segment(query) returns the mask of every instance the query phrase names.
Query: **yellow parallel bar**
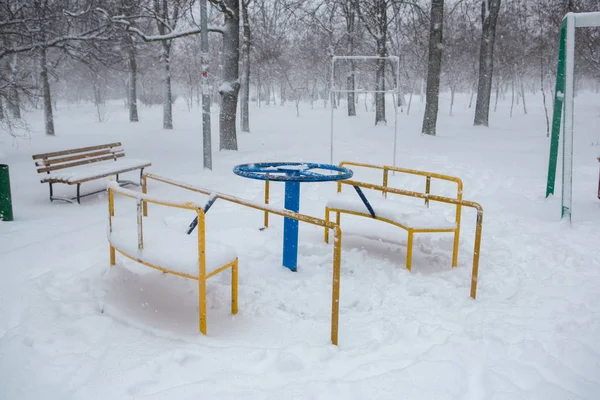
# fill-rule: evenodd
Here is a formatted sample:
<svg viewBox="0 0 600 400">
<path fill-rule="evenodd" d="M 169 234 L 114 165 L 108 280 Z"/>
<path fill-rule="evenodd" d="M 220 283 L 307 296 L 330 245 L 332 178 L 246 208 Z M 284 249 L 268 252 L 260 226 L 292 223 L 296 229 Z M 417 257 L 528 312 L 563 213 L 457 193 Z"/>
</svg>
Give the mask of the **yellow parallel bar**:
<svg viewBox="0 0 600 400">
<path fill-rule="evenodd" d="M 335 224 L 322 219 L 291 211 L 263 205 L 229 195 L 213 191 L 165 178 L 152 174 L 146 174 L 147 178 L 188 190 L 204 194 L 213 195 L 220 199 L 248 207 L 261 211 L 266 211 L 269 213 L 297 220 L 315 225 L 334 229 Z"/>
<path fill-rule="evenodd" d="M 387 188 L 388 184 L 389 169 L 385 168 L 383 170 L 383 187 Z M 382 193 L 383 197 L 387 198 L 387 192 L 385 189 Z"/>
<path fill-rule="evenodd" d="M 268 205 L 269 203 L 270 191 L 270 187 L 269 182 L 267 179 L 265 182 L 265 205 Z M 267 228 L 268 226 L 269 217 L 269 213 L 268 211 L 264 211 L 264 227 Z"/>
<path fill-rule="evenodd" d="M 340 281 L 341 259 L 342 232 L 339 226 L 334 226 L 334 243 L 333 268 L 332 291 L 331 332 L 331 343 L 338 346 L 339 322 L 339 310 L 340 306 L 339 302 L 340 292 Z"/>
<path fill-rule="evenodd" d="M 450 204 L 454 204 L 458 207 L 466 206 L 477 209 L 477 217 L 473 261 L 473 265 L 471 289 L 471 297 L 475 300 L 476 294 L 477 282 L 482 229 L 483 215 L 483 208 L 479 203 L 471 201 L 462 200 L 462 181 L 459 187 L 459 199 L 457 199 L 411 191 L 393 188 L 384 188 L 390 193 L 431 200 Z M 349 180 L 345 180 L 344 183 L 347 184 L 371 189 L 383 191 L 384 187 L 379 185 Z M 459 210 L 456 224 L 460 223 L 461 215 Z M 455 239 L 455 246 L 459 239 Z M 457 224 L 457 231 L 459 228 Z"/>
<path fill-rule="evenodd" d="M 184 203 L 186 204 L 173 203 L 166 201 L 146 198 L 145 197 L 144 202 L 176 208 L 183 209 L 194 210 L 194 211 L 198 209 L 198 205 L 192 202 Z M 139 197 L 116 188 L 110 188 L 113 192 L 126 197 L 134 199 L 138 199 Z"/>
<path fill-rule="evenodd" d="M 166 273 L 194 280 L 198 280 L 199 277 L 167 269 L 150 263 L 135 257 L 131 255 L 119 248 L 114 246 L 111 241 L 111 246 L 122 255 L 132 260 L 141 264 L 160 271 Z"/>
<path fill-rule="evenodd" d="M 112 218 L 114 215 L 114 194 L 113 192 L 109 187 L 109 232 L 113 233 L 112 232 Z M 109 254 L 109 264 L 112 268 L 116 263 L 116 255 L 115 248 L 110 243 Z"/>
<path fill-rule="evenodd" d="M 216 275 L 221 272 L 222 272 L 228 268 L 232 267 L 235 263 L 236 261 L 234 261 L 219 268 L 209 274 L 206 274 L 206 279 L 207 279 Z M 237 258 L 235 259 L 237 260 Z"/>
<path fill-rule="evenodd" d="M 206 316 L 206 264 L 205 241 L 205 227 L 204 214 L 203 210 L 199 209 L 197 210 L 198 224 L 198 251 L 199 273 L 199 277 L 198 281 L 199 285 L 199 330 L 205 335 L 207 334 L 206 323 L 207 325 Z"/>
<path fill-rule="evenodd" d="M 425 192 L 428 196 L 430 193 L 431 181 L 431 177 L 429 176 L 427 176 L 426 179 L 426 187 Z M 429 206 L 429 200 L 427 197 L 425 200 L 425 204 L 428 208 Z"/>
<path fill-rule="evenodd" d="M 147 194 L 147 180 L 145 175 L 143 175 L 142 178 L 142 192 L 143 194 Z M 143 216 L 147 218 L 148 214 L 147 204 L 145 200 L 143 203 Z"/>
<path fill-rule="evenodd" d="M 209 195 L 213 194 L 220 199 L 252 208 L 277 215 L 294 219 L 311 224 L 335 230 L 334 235 L 335 239 L 333 260 L 332 305 L 331 334 L 331 340 L 334 345 L 338 345 L 339 325 L 339 295 L 341 259 L 342 232 L 339 226 L 328 221 L 287 210 L 273 208 L 262 205 L 221 193 L 219 193 L 172 180 L 152 174 L 145 174 L 147 178 L 192 191 Z M 199 227 L 204 224 L 203 217 L 201 221 L 199 209 Z M 237 284 L 237 268 L 235 279 Z M 236 299 L 236 312 L 237 310 L 237 297 Z M 337 218 L 339 223 L 339 212 Z"/>
<path fill-rule="evenodd" d="M 344 161 L 339 164 L 341 166 L 354 166 L 375 169 L 380 169 L 385 171 L 386 169 L 390 171 L 423 176 L 428 176 L 437 179 L 445 180 L 459 183 L 462 189 L 462 182 L 460 178 L 448 175 L 431 172 L 403 168 L 385 165 L 385 166 L 361 163 L 357 163 L 348 161 Z"/>
</svg>

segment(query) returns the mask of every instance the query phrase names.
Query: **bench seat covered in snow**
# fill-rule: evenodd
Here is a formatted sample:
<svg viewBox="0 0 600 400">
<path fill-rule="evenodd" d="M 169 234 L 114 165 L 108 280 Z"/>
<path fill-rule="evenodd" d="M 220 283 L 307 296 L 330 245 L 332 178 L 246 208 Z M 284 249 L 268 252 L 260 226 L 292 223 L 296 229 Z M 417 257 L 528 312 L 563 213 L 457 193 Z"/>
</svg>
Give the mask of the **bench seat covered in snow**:
<svg viewBox="0 0 600 400">
<path fill-rule="evenodd" d="M 238 258 L 236 252 L 229 246 L 206 240 L 206 230 L 203 206 L 192 202 L 179 202 L 133 191 L 120 187 L 118 183 L 113 181 L 108 183 L 109 205 L 109 223 L 107 236 L 110 246 L 110 266 L 116 265 L 116 252 L 143 265 L 171 274 L 198 281 L 199 321 L 199 331 L 206 335 L 206 285 L 207 279 L 231 268 L 231 314 L 237 314 L 238 276 Z M 147 217 L 147 202 L 158 206 L 190 210 L 195 212 L 198 217 L 197 235 L 190 235 L 167 226 L 163 220 Z M 137 202 L 137 215 L 133 214 L 115 217 L 115 194 Z"/>
<path fill-rule="evenodd" d="M 325 211 L 325 219 L 329 221 L 331 213 L 336 213 L 336 222 L 340 225 L 340 214 L 349 214 L 374 219 L 388 223 L 406 230 L 408 234 L 406 268 L 411 271 L 413 243 L 413 233 L 428 233 L 437 232 L 454 234 L 454 241 L 452 261 L 452 267 L 457 267 L 461 212 L 461 204 L 454 205 L 452 215 L 448 215 L 448 210 L 429 208 L 430 202 L 439 201 L 443 203 L 445 198 L 436 196 L 439 200 L 429 199 L 432 178 L 456 183 L 457 187 L 456 196 L 451 201 L 462 200 L 462 182 L 459 178 L 435 173 L 387 166 L 382 166 L 349 162 L 343 162 L 339 165 L 354 169 L 358 168 L 381 169 L 383 173 L 383 184 L 381 185 L 355 180 L 338 181 L 338 193 L 327 200 Z M 426 179 L 425 192 L 416 192 L 388 185 L 389 172 L 421 176 Z M 416 204 L 405 201 L 415 197 L 421 197 L 425 199 L 423 204 Z M 328 231 L 325 231 L 325 241 L 328 242 Z M 359 192 L 365 197 L 366 202 L 360 197 Z M 348 188 L 342 193 L 342 187 Z"/>
<path fill-rule="evenodd" d="M 50 192 L 50 200 L 62 200 L 71 202 L 75 200 L 79 203 L 82 197 L 105 191 L 103 190 L 81 195 L 80 188 L 82 183 L 115 175 L 118 182 L 120 174 L 140 169 L 140 180 L 145 168 L 151 165 L 151 161 L 139 159 L 125 159 L 125 154 L 120 142 L 101 145 L 78 148 L 55 152 L 32 155 L 38 172 L 46 175 L 40 181 L 49 184 Z M 73 198 L 53 196 L 53 183 L 60 183 L 70 185 L 77 185 L 77 195 Z M 119 182 L 124 185 L 137 183 L 123 180 Z"/>
</svg>

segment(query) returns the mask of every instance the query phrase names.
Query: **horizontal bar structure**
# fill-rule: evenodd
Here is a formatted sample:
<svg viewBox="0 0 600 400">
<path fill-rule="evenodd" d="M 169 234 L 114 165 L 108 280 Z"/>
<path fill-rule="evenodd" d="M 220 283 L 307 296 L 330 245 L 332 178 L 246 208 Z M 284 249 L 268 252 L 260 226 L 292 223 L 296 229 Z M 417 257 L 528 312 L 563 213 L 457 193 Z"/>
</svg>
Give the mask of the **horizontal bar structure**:
<svg viewBox="0 0 600 400">
<path fill-rule="evenodd" d="M 600 12 L 588 12 L 584 13 L 569 13 L 574 16 L 575 22 L 575 27 L 579 28 L 580 27 L 595 27 L 600 26 Z"/>
<path fill-rule="evenodd" d="M 195 192 L 213 196 L 219 199 L 261 211 L 293 219 L 321 227 L 332 229 L 334 232 L 334 242 L 333 265 L 331 322 L 331 343 L 338 346 L 339 320 L 340 271 L 341 265 L 341 256 L 342 232 L 339 225 L 333 223 L 322 219 L 302 214 L 257 203 L 192 185 L 180 182 L 153 174 L 144 174 L 142 178 L 142 190 L 144 194 L 147 193 L 147 181 L 148 179 Z M 177 206 L 180 208 L 188 208 L 196 210 L 203 215 L 202 206 L 195 203 L 182 203 Z M 151 203 L 161 204 L 161 201 L 153 197 Z M 143 208 L 144 215 L 147 216 L 147 208 L 144 203 Z"/>
</svg>

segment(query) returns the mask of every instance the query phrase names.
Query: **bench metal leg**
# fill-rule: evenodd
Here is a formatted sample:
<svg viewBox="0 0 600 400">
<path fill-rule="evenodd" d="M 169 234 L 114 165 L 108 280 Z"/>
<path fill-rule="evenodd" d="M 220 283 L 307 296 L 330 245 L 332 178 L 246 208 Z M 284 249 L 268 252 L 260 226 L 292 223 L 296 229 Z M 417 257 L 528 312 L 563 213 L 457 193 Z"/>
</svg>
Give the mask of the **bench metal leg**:
<svg viewBox="0 0 600 400">
<path fill-rule="evenodd" d="M 80 189 L 81 185 L 79 182 L 77 185 L 77 203 L 80 204 L 81 204 L 80 201 Z"/>
<path fill-rule="evenodd" d="M 406 270 L 407 268 L 410 272 L 411 270 L 412 259 L 413 241 L 413 235 L 414 233 L 412 229 L 409 229 L 408 232 L 407 252 L 406 263 Z"/>
<path fill-rule="evenodd" d="M 54 199 L 53 196 L 53 183 L 50 182 L 49 185 L 50 199 L 52 203 Z"/>
<path fill-rule="evenodd" d="M 329 228 L 325 227 L 324 230 L 324 242 L 327 243 L 329 242 Z M 329 208 L 326 208 L 325 211 L 325 219 L 328 223 L 330 219 L 330 212 Z"/>
<path fill-rule="evenodd" d="M 231 268 L 232 268 L 231 274 L 231 296 L 232 294 L 231 312 L 233 314 L 237 314 L 238 310 L 238 259 L 236 259 L 234 263 Z"/>
</svg>

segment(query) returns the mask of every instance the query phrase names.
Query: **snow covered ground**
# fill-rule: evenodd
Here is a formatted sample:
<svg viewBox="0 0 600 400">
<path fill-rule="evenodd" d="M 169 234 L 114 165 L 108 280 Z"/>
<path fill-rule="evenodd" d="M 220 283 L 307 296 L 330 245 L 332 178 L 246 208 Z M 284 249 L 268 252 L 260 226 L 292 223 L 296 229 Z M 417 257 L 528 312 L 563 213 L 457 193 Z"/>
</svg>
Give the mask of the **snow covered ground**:
<svg viewBox="0 0 600 400">
<path fill-rule="evenodd" d="M 239 152 L 214 152 L 214 171 L 202 171 L 202 143 L 199 111 L 188 113 L 180 103 L 176 106 L 174 131 L 162 131 L 160 108 L 142 108 L 140 124 L 128 124 L 122 104 L 112 103 L 107 123 L 96 123 L 92 106 L 59 105 L 56 115 L 56 139 L 43 136 L 41 115 L 29 115 L 34 133 L 14 145 L 7 136 L 0 136 L 0 162 L 10 165 L 15 221 L 0 224 L 0 399 L 375 399 L 600 399 L 600 201 L 596 197 L 598 174 L 600 96 L 582 93 L 576 100 L 574 206 L 572 227 L 560 220 L 560 196 L 544 199 L 549 144 L 541 102 L 530 98 L 527 116 L 520 109 L 509 119 L 509 104 L 500 104 L 489 129 L 472 127 L 472 109 L 466 109 L 467 98 L 458 98 L 454 117 L 447 116 L 448 99 L 442 101 L 437 138 L 419 135 L 423 105 L 416 102 L 410 115 L 399 115 L 398 165 L 459 176 L 465 182 L 464 198 L 482 203 L 485 211 L 478 299 L 468 298 L 476 213 L 465 209 L 458 268 L 451 269 L 451 234 L 416 235 L 412 274 L 405 269 L 406 232 L 359 218 L 342 218 L 343 240 L 339 348 L 329 344 L 332 246 L 323 243 L 321 229 L 300 224 L 299 272 L 293 274 L 281 267 L 282 218 L 272 217 L 271 228 L 260 232 L 262 213 L 217 201 L 207 216 L 209 238 L 232 245 L 240 256 L 239 315 L 229 314 L 229 273 L 210 279 L 208 287 L 208 337 L 197 334 L 197 285 L 192 281 L 154 271 L 119 257 L 117 268 L 108 268 L 106 193 L 85 198 L 81 205 L 48 202 L 48 187 L 39 183 L 31 154 L 122 140 L 127 156 L 152 160 L 151 172 L 258 201 L 262 199 L 262 183 L 233 175 L 235 164 L 263 161 L 329 162 L 329 110 L 301 104 L 299 119 L 294 106 L 252 108 L 251 134 L 239 133 Z M 391 165 L 394 117 L 388 109 L 388 127 L 373 127 L 374 114 L 363 110 L 356 119 L 336 113 L 335 158 Z M 326 199 L 336 191 L 333 183 L 302 184 L 301 212 L 322 217 Z M 151 209 L 151 213 L 183 231 L 193 217 L 185 212 Z M 207 199 L 154 183 L 149 193 L 202 202 Z M 116 215 L 134 217 L 135 204 L 118 200 Z M 272 185 L 273 204 L 282 206 L 283 185 Z M 218 148 L 215 108 L 213 148 Z M 100 181 L 83 186 L 85 191 L 104 185 Z M 73 187 L 61 187 L 60 193 L 72 194 Z M 423 190 L 423 182 L 411 181 L 415 189 Z"/>
</svg>

